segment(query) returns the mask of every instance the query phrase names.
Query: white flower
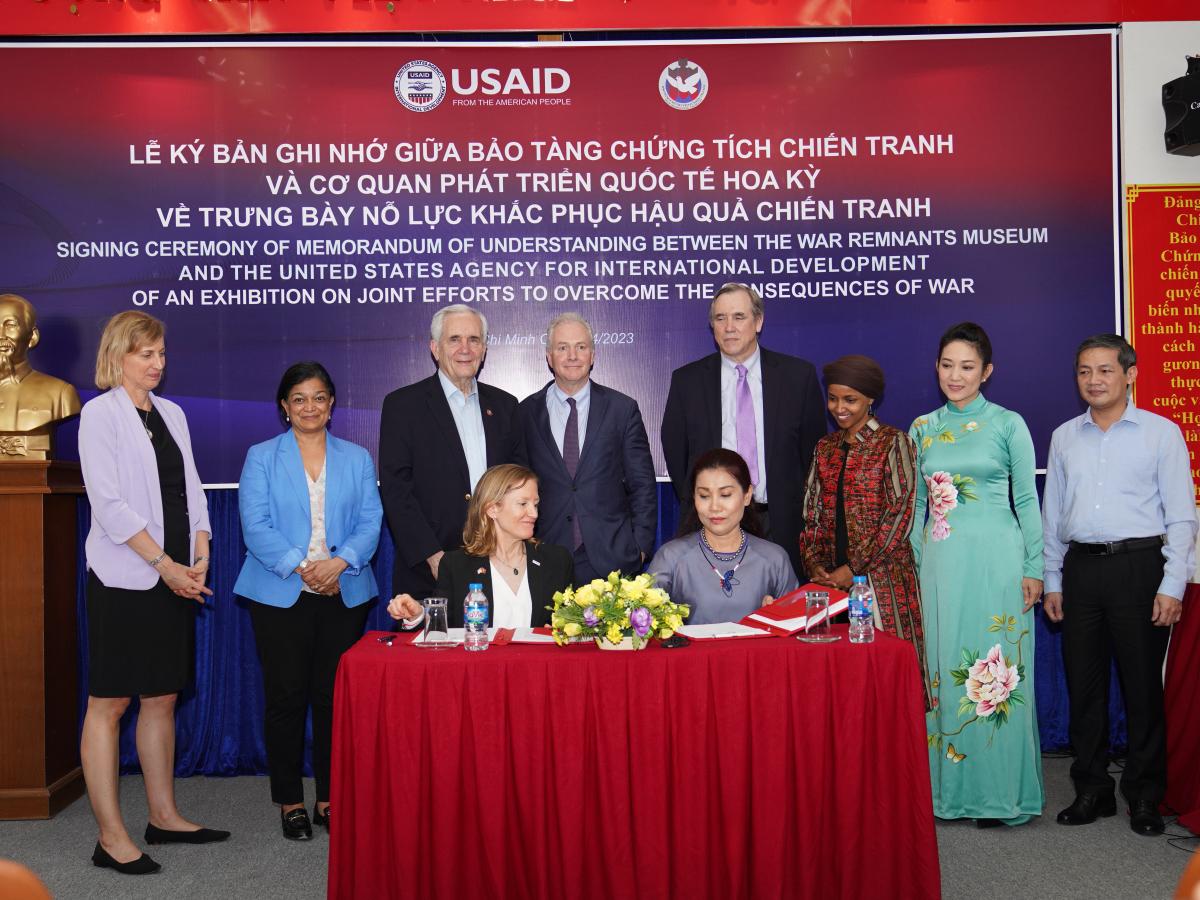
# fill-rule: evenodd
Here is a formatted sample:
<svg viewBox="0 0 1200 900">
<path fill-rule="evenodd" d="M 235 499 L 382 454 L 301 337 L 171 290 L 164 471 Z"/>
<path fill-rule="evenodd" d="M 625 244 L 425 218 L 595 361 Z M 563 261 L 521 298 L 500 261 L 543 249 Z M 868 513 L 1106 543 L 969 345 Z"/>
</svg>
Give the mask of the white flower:
<svg viewBox="0 0 1200 900">
<path fill-rule="evenodd" d="M 1002 653 L 1001 644 L 996 644 L 989 652 L 985 659 L 978 659 L 970 668 L 966 684 L 966 696 L 977 705 L 975 710 L 976 716 L 985 717 L 992 715 L 1000 704 L 1005 702 L 1018 685 L 1020 678 L 1016 667 L 1007 665 Z"/>
</svg>

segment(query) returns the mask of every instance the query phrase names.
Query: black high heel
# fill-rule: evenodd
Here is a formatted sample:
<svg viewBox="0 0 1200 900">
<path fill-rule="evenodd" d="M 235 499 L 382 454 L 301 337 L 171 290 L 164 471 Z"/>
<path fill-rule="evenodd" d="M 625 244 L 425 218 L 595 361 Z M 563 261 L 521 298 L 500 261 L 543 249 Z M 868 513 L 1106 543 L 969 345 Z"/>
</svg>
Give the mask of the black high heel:
<svg viewBox="0 0 1200 900">
<path fill-rule="evenodd" d="M 129 875 L 140 875 L 156 873 L 161 870 L 161 865 L 144 853 L 138 859 L 125 863 L 119 862 L 104 850 L 98 841 L 91 859 L 95 867 L 109 868 L 119 873 Z"/>
</svg>

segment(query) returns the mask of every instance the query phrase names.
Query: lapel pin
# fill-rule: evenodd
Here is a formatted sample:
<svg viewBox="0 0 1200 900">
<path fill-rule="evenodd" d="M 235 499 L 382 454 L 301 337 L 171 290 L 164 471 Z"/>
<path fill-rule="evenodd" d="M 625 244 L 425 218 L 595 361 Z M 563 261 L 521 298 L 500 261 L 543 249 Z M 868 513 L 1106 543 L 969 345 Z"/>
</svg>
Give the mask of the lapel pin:
<svg viewBox="0 0 1200 900">
<path fill-rule="evenodd" d="M 479 569 L 478 567 L 476 574 L 478 575 L 482 575 L 486 574 L 485 568 L 481 567 Z"/>
<path fill-rule="evenodd" d="M 486 409 L 485 410 L 485 414 L 489 417 L 493 415 L 492 409 L 488 408 Z"/>
<path fill-rule="evenodd" d="M 537 560 L 535 559 L 531 559 L 530 561 L 533 565 L 538 566 L 540 567 L 541 563 Z"/>
</svg>

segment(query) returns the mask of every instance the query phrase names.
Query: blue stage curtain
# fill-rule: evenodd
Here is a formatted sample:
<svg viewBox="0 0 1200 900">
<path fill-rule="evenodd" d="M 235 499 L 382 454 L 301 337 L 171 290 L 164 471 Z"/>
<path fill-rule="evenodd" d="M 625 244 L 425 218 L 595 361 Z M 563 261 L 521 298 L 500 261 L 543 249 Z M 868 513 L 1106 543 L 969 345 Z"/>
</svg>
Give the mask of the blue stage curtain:
<svg viewBox="0 0 1200 900">
<path fill-rule="evenodd" d="M 197 620 L 195 678 L 192 686 L 180 696 L 177 712 L 177 776 L 265 774 L 266 760 L 262 729 L 262 680 L 248 611 L 234 599 L 232 589 L 245 553 L 238 515 L 236 490 L 214 490 L 207 492 L 213 532 L 209 585 L 214 593 L 202 607 Z M 1068 708 L 1058 628 L 1047 623 L 1039 608 L 1036 614 L 1036 695 L 1042 749 L 1061 750 L 1069 745 L 1067 730 Z M 80 641 L 80 722 L 86 705 L 87 641 L 83 542 L 89 526 L 90 512 L 86 498 L 81 498 L 78 535 L 78 630 Z M 659 483 L 659 543 L 673 536 L 680 508 L 669 483 Z M 385 523 L 378 552 L 373 562 L 382 598 L 390 597 L 393 544 Z M 120 764 L 122 773 L 139 772 L 134 739 L 135 703 L 121 724 Z M 1111 709 L 1113 747 L 1125 747 L 1125 722 L 1119 689 L 1114 675 Z M 367 630 L 391 629 L 385 601 L 372 603 Z"/>
</svg>

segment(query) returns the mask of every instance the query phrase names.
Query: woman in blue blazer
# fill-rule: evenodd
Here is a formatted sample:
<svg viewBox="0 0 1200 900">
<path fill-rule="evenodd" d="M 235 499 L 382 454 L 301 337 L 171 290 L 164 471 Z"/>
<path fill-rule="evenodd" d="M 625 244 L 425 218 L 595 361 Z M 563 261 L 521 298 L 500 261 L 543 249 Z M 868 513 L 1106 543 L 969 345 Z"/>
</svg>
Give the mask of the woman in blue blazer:
<svg viewBox="0 0 1200 900">
<path fill-rule="evenodd" d="M 289 430 L 249 449 L 239 485 L 239 508 L 247 556 L 233 590 L 248 603 L 264 678 L 266 743 L 272 800 L 280 805 L 283 835 L 296 841 L 312 838 L 312 822 L 329 827 L 330 758 L 334 680 L 339 657 L 362 635 L 370 602 L 378 593 L 370 562 L 378 543 L 383 513 L 373 463 L 366 449 L 328 434 L 327 427 L 336 395 L 331 377 L 320 363 L 303 361 L 288 368 L 280 383 L 276 397 Z M 307 709 L 311 703 L 313 722 L 313 765 L 316 782 L 316 802 L 311 821 L 305 809 L 301 774 Z"/>
</svg>

